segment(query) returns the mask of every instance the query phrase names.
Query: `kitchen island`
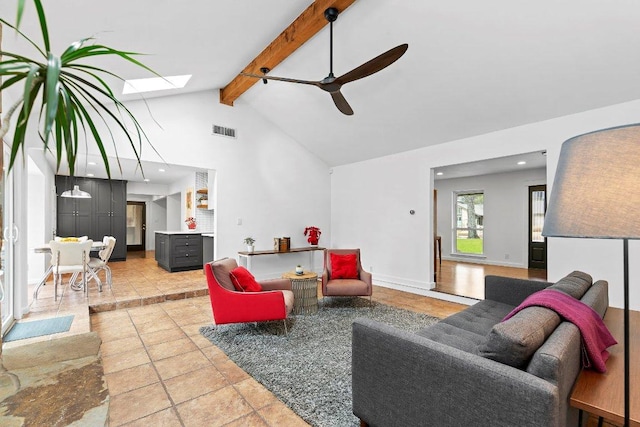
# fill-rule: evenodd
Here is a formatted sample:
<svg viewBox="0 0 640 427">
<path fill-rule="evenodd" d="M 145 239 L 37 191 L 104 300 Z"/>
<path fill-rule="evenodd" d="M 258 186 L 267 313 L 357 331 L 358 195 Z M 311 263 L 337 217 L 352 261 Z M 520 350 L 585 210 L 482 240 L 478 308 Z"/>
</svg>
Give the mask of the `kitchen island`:
<svg viewBox="0 0 640 427">
<path fill-rule="evenodd" d="M 203 232 L 191 231 L 156 231 L 155 238 L 155 258 L 159 266 L 170 272 L 184 271 L 200 269 L 203 268 Z M 208 235 L 212 235 L 212 233 L 204 233 Z"/>
</svg>

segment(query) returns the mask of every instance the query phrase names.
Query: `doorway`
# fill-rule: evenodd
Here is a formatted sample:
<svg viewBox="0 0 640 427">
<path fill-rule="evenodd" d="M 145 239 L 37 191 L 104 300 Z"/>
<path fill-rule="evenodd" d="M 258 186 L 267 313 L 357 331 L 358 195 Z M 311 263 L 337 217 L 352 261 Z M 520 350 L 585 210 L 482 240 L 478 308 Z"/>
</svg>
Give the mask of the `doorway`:
<svg viewBox="0 0 640 427">
<path fill-rule="evenodd" d="M 126 221 L 127 227 L 127 251 L 144 251 L 146 248 L 146 202 L 137 202 L 127 201 L 127 217 Z"/>
<path fill-rule="evenodd" d="M 547 269 L 547 248 L 546 239 L 542 234 L 546 209 L 546 185 L 537 185 L 535 186 L 529 186 L 529 212 L 528 255 L 528 267 L 536 269 Z"/>
</svg>

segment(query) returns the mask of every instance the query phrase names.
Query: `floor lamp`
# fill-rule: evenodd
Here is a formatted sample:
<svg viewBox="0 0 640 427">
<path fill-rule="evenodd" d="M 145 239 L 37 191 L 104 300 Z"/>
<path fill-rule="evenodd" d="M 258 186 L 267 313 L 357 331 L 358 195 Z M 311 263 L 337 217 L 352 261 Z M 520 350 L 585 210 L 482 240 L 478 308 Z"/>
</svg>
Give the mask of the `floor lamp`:
<svg viewBox="0 0 640 427">
<path fill-rule="evenodd" d="M 629 239 L 640 239 L 640 223 L 638 216 L 640 205 L 640 124 L 636 124 L 601 130 L 574 137 L 564 142 L 561 149 L 542 235 L 549 237 L 563 237 L 609 239 L 619 239 L 623 241 L 624 331 L 624 411 L 625 427 L 629 426 L 630 412 L 629 389 L 629 268 L 628 243 Z"/>
</svg>

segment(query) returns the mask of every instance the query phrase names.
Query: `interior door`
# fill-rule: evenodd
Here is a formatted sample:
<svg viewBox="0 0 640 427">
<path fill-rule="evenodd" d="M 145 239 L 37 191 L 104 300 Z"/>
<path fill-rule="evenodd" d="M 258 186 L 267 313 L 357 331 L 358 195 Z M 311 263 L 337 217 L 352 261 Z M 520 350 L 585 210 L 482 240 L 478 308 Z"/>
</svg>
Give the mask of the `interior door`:
<svg viewBox="0 0 640 427">
<path fill-rule="evenodd" d="M 538 269 L 547 269 L 547 250 L 546 239 L 542 234 L 546 209 L 546 185 L 529 186 L 529 260 L 528 267 Z"/>
<path fill-rule="evenodd" d="M 127 227 L 127 251 L 144 251 L 146 248 L 146 203 L 142 202 L 131 202 L 127 201 L 127 217 L 126 221 Z"/>
</svg>

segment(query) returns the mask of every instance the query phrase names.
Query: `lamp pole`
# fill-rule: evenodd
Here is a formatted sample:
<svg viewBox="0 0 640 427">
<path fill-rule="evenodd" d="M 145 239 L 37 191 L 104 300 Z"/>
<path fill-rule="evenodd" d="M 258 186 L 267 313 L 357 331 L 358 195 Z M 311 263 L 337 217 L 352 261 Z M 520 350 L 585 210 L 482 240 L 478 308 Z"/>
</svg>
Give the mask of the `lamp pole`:
<svg viewBox="0 0 640 427">
<path fill-rule="evenodd" d="M 624 426 L 629 427 L 630 423 L 630 357 L 629 330 L 630 326 L 629 315 L 629 259 L 628 254 L 629 250 L 628 239 L 624 237 L 623 242 L 623 254 L 624 306 L 624 389 Z"/>
</svg>

